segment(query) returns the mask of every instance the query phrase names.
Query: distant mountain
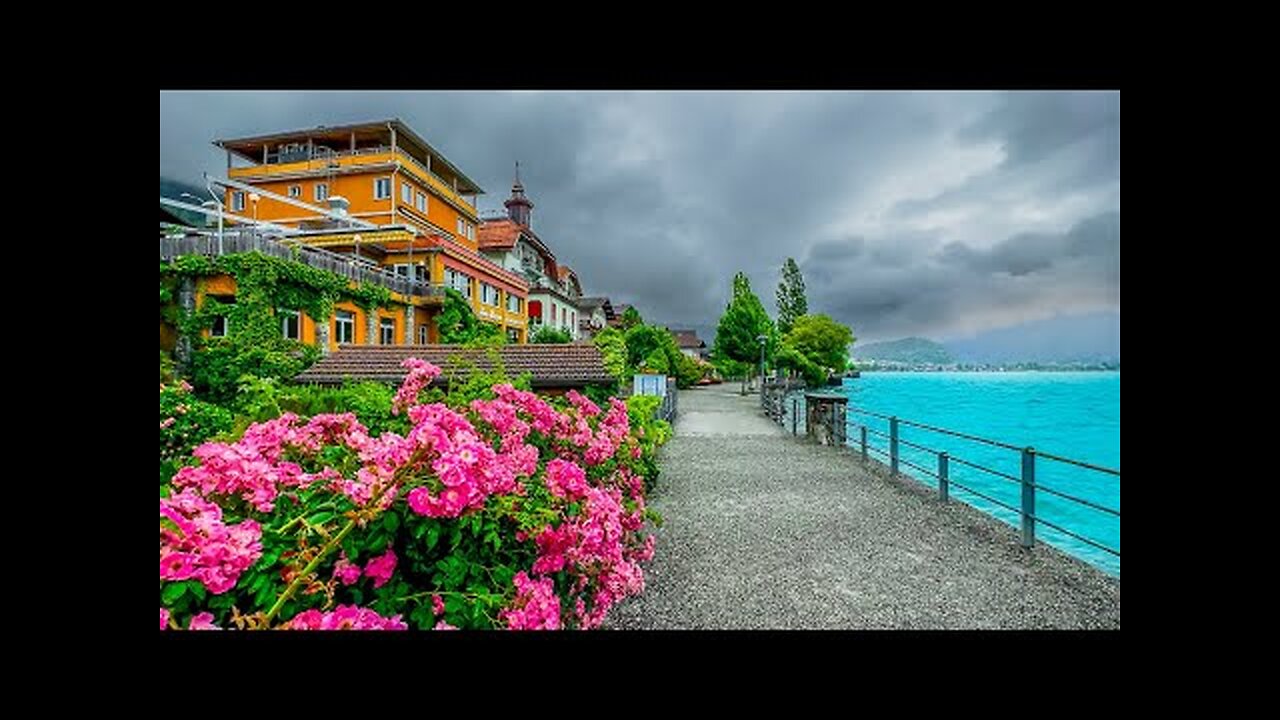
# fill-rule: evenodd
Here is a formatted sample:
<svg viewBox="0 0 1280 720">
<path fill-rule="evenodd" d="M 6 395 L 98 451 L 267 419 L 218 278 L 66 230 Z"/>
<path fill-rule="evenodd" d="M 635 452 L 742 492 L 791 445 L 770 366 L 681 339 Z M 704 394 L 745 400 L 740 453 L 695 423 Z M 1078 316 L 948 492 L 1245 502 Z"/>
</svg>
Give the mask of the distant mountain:
<svg viewBox="0 0 1280 720">
<path fill-rule="evenodd" d="M 171 199 L 192 204 L 200 204 L 188 198 L 182 197 L 182 193 L 187 193 L 203 200 L 211 199 L 206 189 L 187 183 L 163 177 L 160 177 L 160 196 Z M 169 207 L 168 211 L 192 225 L 197 226 L 204 226 L 206 216 L 198 212 Z"/>
<path fill-rule="evenodd" d="M 1034 362 L 1081 362 L 1120 361 L 1120 313 L 1112 311 L 1078 315 L 1060 316 L 1010 327 L 987 331 L 970 338 L 948 341 L 946 345 L 962 362 L 983 363 Z"/>
<path fill-rule="evenodd" d="M 948 364 L 956 362 L 945 346 L 925 338 L 911 337 L 892 341 L 873 343 L 862 346 L 855 346 L 852 351 L 852 356 L 857 360 L 871 360 L 910 363 Z"/>
</svg>

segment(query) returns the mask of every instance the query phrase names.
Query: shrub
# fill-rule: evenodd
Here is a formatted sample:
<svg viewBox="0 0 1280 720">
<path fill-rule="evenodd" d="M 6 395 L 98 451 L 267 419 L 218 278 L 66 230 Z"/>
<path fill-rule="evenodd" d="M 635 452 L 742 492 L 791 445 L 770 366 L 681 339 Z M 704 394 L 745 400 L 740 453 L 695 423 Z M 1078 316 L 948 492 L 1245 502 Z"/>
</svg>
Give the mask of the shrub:
<svg viewBox="0 0 1280 720">
<path fill-rule="evenodd" d="M 168 481 L 181 465 L 190 458 L 193 449 L 208 439 L 230 430 L 232 426 L 232 414 L 224 408 L 195 398 L 191 392 L 191 386 L 184 381 L 179 381 L 175 384 L 160 383 L 160 480 L 162 484 Z"/>
<path fill-rule="evenodd" d="M 236 443 L 209 442 L 193 450 L 198 464 L 179 471 L 161 497 L 161 627 L 301 628 L 306 629 L 595 628 L 619 600 L 644 590 L 641 564 L 652 556 L 655 541 L 644 529 L 656 516 L 645 505 L 645 461 L 662 432 L 645 417 L 633 431 L 631 407 L 614 398 L 604 408 L 575 393 L 553 403 L 504 383 L 489 386 L 486 399 L 459 400 L 475 390 L 462 382 L 446 396 L 437 389 L 423 391 L 440 369 L 410 358 L 408 376 L 390 402 L 389 413 L 407 419 L 407 432 L 373 434 L 351 413 L 317 415 L 306 421 L 291 412 L 250 426 Z"/>
<path fill-rule="evenodd" d="M 645 478 L 646 493 L 655 487 L 659 474 L 659 468 L 656 458 L 656 450 L 669 439 L 671 434 L 671 425 L 667 422 L 656 417 L 662 401 L 661 397 L 649 395 L 635 395 L 628 398 L 626 402 L 631 425 L 641 447 L 641 456 L 639 460 L 641 464 L 640 474 Z"/>
<path fill-rule="evenodd" d="M 543 326 L 529 338 L 529 343 L 542 344 L 563 344 L 572 342 L 572 338 L 569 330 L 555 329 L 548 326 Z"/>
<path fill-rule="evenodd" d="M 593 338 L 593 342 L 602 353 L 604 364 L 608 372 L 616 378 L 620 384 L 625 386 L 630 382 L 631 376 L 628 365 L 628 354 L 626 342 L 623 333 L 615 328 L 610 327 L 601 331 Z"/>
<path fill-rule="evenodd" d="M 314 363 L 319 356 L 319 350 L 315 347 L 284 339 L 262 341 L 242 340 L 238 338 L 216 338 L 205 341 L 204 346 L 193 354 L 190 370 L 191 381 L 197 392 L 214 402 L 229 404 L 233 402 L 242 380 L 245 376 L 283 380 L 290 379 Z"/>
</svg>

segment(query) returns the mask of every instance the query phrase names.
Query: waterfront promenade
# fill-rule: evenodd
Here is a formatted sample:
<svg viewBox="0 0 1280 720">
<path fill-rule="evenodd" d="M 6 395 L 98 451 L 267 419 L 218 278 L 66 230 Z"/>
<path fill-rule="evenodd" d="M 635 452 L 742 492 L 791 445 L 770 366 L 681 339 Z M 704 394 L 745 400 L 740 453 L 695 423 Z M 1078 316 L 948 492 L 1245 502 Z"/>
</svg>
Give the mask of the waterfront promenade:
<svg viewBox="0 0 1280 720">
<path fill-rule="evenodd" d="M 1017 530 L 957 501 L 943 504 L 932 490 L 906 477 L 892 478 L 854 453 L 816 445 L 795 437 L 762 416 L 757 395 L 738 396 L 736 383 L 682 391 L 674 436 L 660 452 L 662 472 L 650 504 L 664 516 L 653 561 L 646 570 L 646 592 L 614 609 L 605 627 L 620 629 L 871 629 L 1120 628 L 1120 581 L 1039 542 L 1030 552 L 1019 547 Z"/>
</svg>

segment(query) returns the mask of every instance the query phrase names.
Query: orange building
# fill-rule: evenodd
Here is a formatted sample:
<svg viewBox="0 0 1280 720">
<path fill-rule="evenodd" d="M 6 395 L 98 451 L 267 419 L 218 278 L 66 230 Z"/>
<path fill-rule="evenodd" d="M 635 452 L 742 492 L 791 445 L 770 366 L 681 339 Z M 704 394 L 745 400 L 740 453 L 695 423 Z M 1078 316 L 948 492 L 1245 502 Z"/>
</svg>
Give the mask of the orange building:
<svg viewBox="0 0 1280 720">
<path fill-rule="evenodd" d="M 325 127 L 214 141 L 227 154 L 226 210 L 232 215 L 294 229 L 287 239 L 347 256 L 371 268 L 382 268 L 410 280 L 410 293 L 396 299 L 410 308 L 388 333 L 381 330 L 387 319 L 377 318 L 379 341 L 391 336 L 396 344 L 439 340 L 434 318 L 442 302 L 438 286 L 453 287 L 469 299 L 478 318 L 502 327 L 510 342 L 526 342 L 528 281 L 484 257 L 478 250 L 476 196 L 484 191 L 428 143 L 398 119 L 334 127 Z M 328 344 L 334 348 L 341 337 L 360 343 L 362 318 L 349 319 L 356 328 L 354 335 L 335 317 Z"/>
</svg>

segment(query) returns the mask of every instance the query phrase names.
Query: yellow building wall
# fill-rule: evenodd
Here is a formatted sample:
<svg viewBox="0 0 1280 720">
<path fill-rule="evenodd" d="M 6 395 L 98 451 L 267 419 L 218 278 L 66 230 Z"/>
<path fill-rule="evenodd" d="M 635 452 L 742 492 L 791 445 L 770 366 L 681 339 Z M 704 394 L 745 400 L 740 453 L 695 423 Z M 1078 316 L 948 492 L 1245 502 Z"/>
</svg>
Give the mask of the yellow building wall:
<svg viewBox="0 0 1280 720">
<path fill-rule="evenodd" d="M 378 200 L 374 198 L 374 180 L 380 177 L 391 177 L 390 171 L 378 173 L 374 172 L 340 176 L 285 180 L 250 181 L 252 185 L 286 197 L 290 187 L 296 185 L 300 187 L 299 201 L 327 209 L 327 201 L 318 202 L 314 199 L 315 185 L 327 182 L 329 196 L 340 195 L 349 201 L 349 213 L 376 224 L 391 224 L 392 203 L 390 198 Z M 315 213 L 275 199 L 263 196 L 257 206 L 257 219 L 292 226 L 304 220 L 319 219 Z M 247 218 L 255 218 L 253 203 L 248 198 L 249 192 L 245 191 L 245 208 L 239 211 L 232 210 L 232 190 L 228 190 L 224 201 L 229 212 Z"/>
<path fill-rule="evenodd" d="M 341 195 L 349 201 L 349 213 L 377 224 L 393 224 L 392 205 L 407 218 L 420 220 L 422 216 L 416 209 L 416 194 L 424 191 L 428 196 L 426 220 L 454 235 L 456 241 L 474 250 L 478 248 L 476 240 L 457 234 L 457 222 L 460 217 L 470 225 L 473 238 L 479 221 L 474 208 L 443 183 L 405 162 L 409 156 L 399 153 L 403 165 L 398 172 L 388 169 L 362 171 L 349 174 L 300 178 L 278 177 L 296 173 L 323 171 L 326 165 L 315 161 L 232 169 L 230 177 L 286 197 L 291 186 L 299 186 L 300 194 L 296 199 L 315 206 L 327 207 L 327 202 L 315 200 L 315 186 L 321 182 L 329 185 L 328 196 Z M 246 192 L 244 210 L 232 211 L 232 196 L 235 190 L 227 189 L 224 200 L 229 211 L 240 216 L 294 226 L 303 219 L 316 218 L 315 214 L 290 204 L 262 196 L 256 211 Z M 398 158 L 388 153 L 341 159 L 344 167 L 393 162 Z M 374 199 L 376 178 L 391 178 L 392 198 Z M 401 184 L 406 183 L 414 190 L 410 203 L 403 202 Z"/>
</svg>

